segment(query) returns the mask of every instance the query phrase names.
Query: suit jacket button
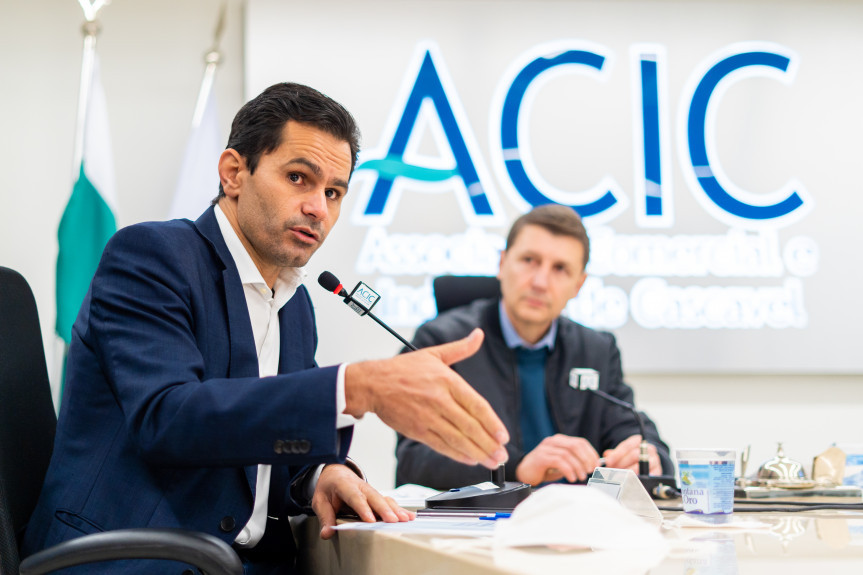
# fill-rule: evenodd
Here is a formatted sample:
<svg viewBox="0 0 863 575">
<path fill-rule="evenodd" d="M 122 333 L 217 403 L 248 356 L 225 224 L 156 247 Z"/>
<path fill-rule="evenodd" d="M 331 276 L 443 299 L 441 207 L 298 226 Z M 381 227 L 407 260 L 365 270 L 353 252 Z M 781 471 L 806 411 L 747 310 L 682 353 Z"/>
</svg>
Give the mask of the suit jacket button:
<svg viewBox="0 0 863 575">
<path fill-rule="evenodd" d="M 219 526 L 220 530 L 226 533 L 230 532 L 234 529 L 236 524 L 235 519 L 231 516 L 226 516 L 221 519 Z"/>
<path fill-rule="evenodd" d="M 286 442 L 286 451 L 289 453 L 294 454 L 298 453 L 297 448 L 297 441 L 293 440 L 289 440 L 287 441 Z"/>
<path fill-rule="evenodd" d="M 301 454 L 305 454 L 309 453 L 311 446 L 310 441 L 306 440 L 300 440 L 298 443 L 298 452 Z"/>
<path fill-rule="evenodd" d="M 280 454 L 282 454 L 285 450 L 285 442 L 281 440 L 276 440 L 274 444 L 274 449 L 275 453 Z"/>
</svg>

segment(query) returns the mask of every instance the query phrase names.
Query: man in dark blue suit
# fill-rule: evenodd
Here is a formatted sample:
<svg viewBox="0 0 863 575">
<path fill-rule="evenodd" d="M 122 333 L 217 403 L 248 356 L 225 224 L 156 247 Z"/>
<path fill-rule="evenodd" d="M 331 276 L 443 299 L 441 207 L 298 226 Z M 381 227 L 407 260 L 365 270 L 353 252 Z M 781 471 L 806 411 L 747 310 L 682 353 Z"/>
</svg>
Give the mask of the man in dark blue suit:
<svg viewBox="0 0 863 575">
<path fill-rule="evenodd" d="M 235 118 L 227 148 L 219 160 L 220 191 L 212 206 L 195 223 L 187 220 L 138 224 L 119 230 L 108 244 L 73 329 L 53 457 L 37 508 L 24 535 L 23 554 L 89 533 L 132 527 L 173 527 L 208 532 L 234 545 L 250 573 L 291 573 L 296 552 L 287 517 L 312 510 L 321 518 L 322 538 L 332 537 L 336 511 L 348 506 L 364 520 L 407 521 L 412 515 L 366 484 L 346 457 L 354 419 L 371 410 L 394 428 L 458 460 L 493 468 L 506 458 L 507 431 L 486 402 L 447 366 L 474 353 L 483 340 L 479 331 L 457 343 L 390 359 L 319 368 L 313 359 L 317 343 L 313 309 L 303 282 L 305 265 L 336 221 L 358 153 L 358 130 L 351 115 L 337 103 L 309 87 L 279 83 L 245 105 Z M 143 562 L 87 565 L 86 573 L 180 573 L 185 566 Z"/>
</svg>

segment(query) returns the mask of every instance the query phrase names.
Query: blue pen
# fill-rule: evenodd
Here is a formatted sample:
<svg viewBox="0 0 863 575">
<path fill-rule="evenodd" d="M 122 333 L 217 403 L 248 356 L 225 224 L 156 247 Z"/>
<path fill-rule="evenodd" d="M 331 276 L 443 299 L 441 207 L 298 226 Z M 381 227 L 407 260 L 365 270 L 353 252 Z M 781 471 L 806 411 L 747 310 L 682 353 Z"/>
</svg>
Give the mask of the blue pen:
<svg viewBox="0 0 863 575">
<path fill-rule="evenodd" d="M 511 513 L 496 512 L 493 516 L 485 516 L 478 518 L 481 520 L 485 520 L 494 521 L 498 519 L 505 518 L 511 518 Z"/>
</svg>

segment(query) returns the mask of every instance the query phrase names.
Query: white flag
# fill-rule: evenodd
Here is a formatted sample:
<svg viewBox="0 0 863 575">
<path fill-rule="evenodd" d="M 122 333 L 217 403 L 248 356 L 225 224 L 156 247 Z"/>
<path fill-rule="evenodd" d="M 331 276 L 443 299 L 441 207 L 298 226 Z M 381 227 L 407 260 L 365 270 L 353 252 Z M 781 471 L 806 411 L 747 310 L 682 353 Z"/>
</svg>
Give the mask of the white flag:
<svg viewBox="0 0 863 575">
<path fill-rule="evenodd" d="M 186 148 L 173 201 L 169 214 L 169 219 L 182 218 L 197 219 L 218 194 L 219 178 L 217 168 L 219 158 L 224 148 L 220 143 L 220 132 L 218 124 L 218 113 L 215 92 L 210 89 L 201 119 L 197 126 L 193 126 Z"/>
</svg>

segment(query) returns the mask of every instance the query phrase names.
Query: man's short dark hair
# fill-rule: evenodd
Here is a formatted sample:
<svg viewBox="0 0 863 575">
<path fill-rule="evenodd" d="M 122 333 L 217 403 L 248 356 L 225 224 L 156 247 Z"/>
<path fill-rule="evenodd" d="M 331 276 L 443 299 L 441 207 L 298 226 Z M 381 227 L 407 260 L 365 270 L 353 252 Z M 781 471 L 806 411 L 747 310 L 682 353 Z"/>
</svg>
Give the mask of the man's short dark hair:
<svg viewBox="0 0 863 575">
<path fill-rule="evenodd" d="M 586 267 L 589 257 L 589 239 L 581 218 L 573 208 L 559 204 L 546 204 L 536 207 L 517 218 L 510 229 L 506 242 L 507 250 L 514 244 L 519 234 L 525 226 L 532 225 L 541 227 L 554 235 L 572 237 L 581 243 L 584 249 L 584 266 Z"/>
<path fill-rule="evenodd" d="M 244 158 L 250 173 L 254 173 L 261 156 L 276 150 L 282 143 L 283 128 L 289 120 L 317 128 L 349 144 L 351 155 L 351 174 L 355 167 L 359 150 L 360 132 L 354 118 L 342 105 L 318 91 L 305 85 L 285 82 L 273 85 L 245 104 L 234 117 L 226 149 L 234 149 Z M 225 195 L 220 182 L 218 196 L 212 201 L 215 205 Z"/>
</svg>

